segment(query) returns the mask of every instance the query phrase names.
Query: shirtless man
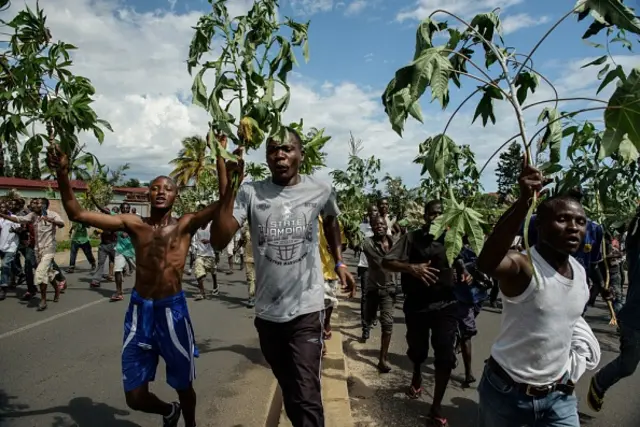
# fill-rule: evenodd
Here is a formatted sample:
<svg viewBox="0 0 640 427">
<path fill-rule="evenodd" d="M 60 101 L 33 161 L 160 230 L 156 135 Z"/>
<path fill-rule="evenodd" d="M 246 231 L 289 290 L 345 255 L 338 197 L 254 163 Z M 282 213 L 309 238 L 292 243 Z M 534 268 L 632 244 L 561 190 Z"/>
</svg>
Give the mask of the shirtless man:
<svg viewBox="0 0 640 427">
<path fill-rule="evenodd" d="M 210 222 L 219 205 L 214 203 L 196 213 L 185 214 L 179 219 L 172 218 L 171 213 L 178 189 L 170 177 L 160 176 L 151 181 L 149 189 L 150 216 L 143 218 L 134 214 L 109 215 L 83 209 L 75 198 L 69 182 L 69 160 L 67 155 L 61 152 L 56 144 L 49 148 L 47 163 L 51 169 L 56 171 L 62 202 L 70 220 L 84 223 L 90 226 L 115 232 L 125 232 L 130 235 L 135 248 L 137 264 L 135 285 L 125 319 L 125 337 L 122 352 L 122 365 L 125 394 L 128 406 L 135 410 L 162 415 L 165 427 L 176 427 L 182 411 L 186 427 L 195 427 L 196 395 L 192 385 L 195 375 L 194 357 L 196 353 L 193 331 L 181 282 L 186 257 L 192 236 L 201 227 Z M 167 383 L 178 392 L 179 402 L 168 403 L 161 400 L 149 391 L 149 382 L 154 381 L 159 355 L 166 361 Z M 224 161 L 219 157 L 217 165 L 221 188 L 220 195 L 225 194 L 227 181 Z M 212 233 L 219 233 L 216 223 L 212 223 Z M 238 168 L 231 166 L 230 173 Z"/>
</svg>

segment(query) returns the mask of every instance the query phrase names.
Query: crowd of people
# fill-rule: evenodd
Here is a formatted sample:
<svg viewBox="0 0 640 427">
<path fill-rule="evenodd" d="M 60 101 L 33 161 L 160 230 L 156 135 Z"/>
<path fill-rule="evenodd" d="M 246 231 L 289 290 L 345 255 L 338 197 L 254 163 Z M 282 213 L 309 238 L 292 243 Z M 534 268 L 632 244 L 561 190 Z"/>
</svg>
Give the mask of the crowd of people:
<svg viewBox="0 0 640 427">
<path fill-rule="evenodd" d="M 429 230 L 444 208 L 440 200 L 425 203 L 423 228 L 407 231 L 390 213 L 386 198 L 369 207 L 361 227 L 364 242 L 356 249 L 361 308 L 362 342 L 369 340 L 372 328 L 379 322 L 382 336 L 377 369 L 383 374 L 391 371 L 388 354 L 393 332 L 395 303 L 402 292 L 408 357 L 414 368 L 406 395 L 417 399 L 422 393 L 422 368 L 431 350 L 434 356 L 435 384 L 427 424 L 438 427 L 449 425 L 441 407 L 459 351 L 465 368 L 464 386 L 477 382 L 472 369 L 472 339 L 477 333 L 475 321 L 485 303 L 496 306 L 498 294 L 502 296 L 502 323 L 479 384 L 479 426 L 579 426 L 575 384 L 587 369 L 596 369 L 600 359 L 599 345 L 583 315 L 599 294 L 612 304 L 620 325 L 621 355 L 592 377 L 587 402 L 594 411 L 601 411 L 606 391 L 621 379 L 632 374 L 640 360 L 640 319 L 637 314 L 640 295 L 636 289 L 640 235 L 637 216 L 625 236 L 614 236 L 586 217 L 578 191 L 544 198 L 531 222 L 529 255 L 522 246 L 523 224 L 534 195 L 542 190 L 545 182 L 539 170 L 525 166 L 519 181 L 520 196 L 495 225 L 480 254 L 475 253 L 467 240 L 451 265 L 446 255 L 446 233 L 436 238 Z M 354 298 L 357 284 L 342 256 L 346 241 L 338 220 L 340 212 L 333 188 L 313 177 L 298 174 L 303 152 L 301 137 L 289 128 L 284 141 L 268 139 L 265 156 L 272 176 L 262 181 L 233 185 L 243 174 L 243 161 L 216 160 L 219 183 L 219 200 L 178 218 L 171 213 L 178 189 L 171 178 L 159 175 L 149 186 L 150 216 L 136 215 L 126 203 L 111 211 L 97 204 L 95 210 L 82 209 L 69 185 L 69 158 L 53 145 L 46 160 L 56 173 L 64 209 L 73 223 L 71 255 L 68 272 L 74 272 L 77 251 L 82 249 L 94 272 L 91 287 L 100 286 L 108 260 L 117 289 L 111 300 L 123 300 L 123 275 L 136 275 L 125 322 L 122 356 L 123 385 L 129 408 L 163 416 L 164 427 L 176 426 L 181 415 L 187 427 L 196 426 L 195 359 L 198 353 L 182 283 L 183 272 L 194 273 L 198 288 L 194 300 L 206 299 L 205 278 L 212 275 L 214 296 L 218 293 L 217 270 L 221 254 L 227 254 L 230 272 L 239 253 L 248 284 L 247 305 L 255 309 L 255 323 L 261 350 L 280 386 L 287 415 L 294 427 L 325 426 L 320 380 L 324 341 L 331 338 L 331 315 L 339 301 L 340 290 Z M 36 199 L 28 206 L 0 204 L 0 255 L 2 259 L 2 290 L 24 277 L 29 288 L 25 298 L 33 298 L 40 289 L 40 310 L 47 309 L 47 284 L 53 284 L 55 302 L 67 284 L 54 260 L 56 227 L 64 226 L 59 214 L 48 211 L 47 199 Z M 148 383 L 154 380 L 159 357 L 167 364 L 167 383 L 177 391 L 178 401 L 166 403 L 150 391 Z M 88 243 L 87 230 L 91 227 L 101 230 L 97 262 Z M 622 286 L 628 269 L 629 285 L 626 302 Z"/>
</svg>

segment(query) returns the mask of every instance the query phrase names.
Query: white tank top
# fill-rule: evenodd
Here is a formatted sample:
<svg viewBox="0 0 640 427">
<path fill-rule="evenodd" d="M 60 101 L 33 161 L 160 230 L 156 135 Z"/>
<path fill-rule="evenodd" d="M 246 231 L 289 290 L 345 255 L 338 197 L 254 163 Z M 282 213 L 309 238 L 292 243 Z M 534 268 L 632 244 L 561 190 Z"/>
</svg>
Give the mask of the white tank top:
<svg viewBox="0 0 640 427">
<path fill-rule="evenodd" d="M 552 383 L 560 379 L 569 369 L 571 339 L 574 326 L 582 314 L 589 297 L 589 293 L 585 269 L 571 255 L 569 259 L 573 272 L 573 279 L 568 279 L 560 274 L 544 260 L 535 248 L 531 248 L 533 265 L 540 282 L 539 289 L 534 276 L 525 291 L 520 296 L 513 298 L 503 297 L 503 306 L 501 330 L 491 350 L 491 355 L 515 382 L 539 386 Z"/>
</svg>

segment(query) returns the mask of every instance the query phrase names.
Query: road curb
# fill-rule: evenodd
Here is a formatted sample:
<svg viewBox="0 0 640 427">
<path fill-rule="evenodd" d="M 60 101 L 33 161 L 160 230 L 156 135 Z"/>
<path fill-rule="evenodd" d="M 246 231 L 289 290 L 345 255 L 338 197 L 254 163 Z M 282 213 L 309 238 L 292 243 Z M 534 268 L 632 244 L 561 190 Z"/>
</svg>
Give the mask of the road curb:
<svg viewBox="0 0 640 427">
<path fill-rule="evenodd" d="M 323 360 L 321 384 L 322 384 L 322 395 L 325 418 L 325 426 L 330 427 L 354 427 L 347 382 L 349 377 L 344 347 L 343 336 L 340 331 L 339 316 L 335 310 L 332 317 L 333 330 L 331 339 L 324 342 L 327 352 Z M 280 388 L 276 385 L 271 401 L 265 427 L 288 427 L 292 426 L 284 411 L 282 404 L 282 397 Z"/>
<path fill-rule="evenodd" d="M 265 427 L 276 427 L 280 424 L 280 419 L 283 406 L 282 393 L 280 388 L 275 378 L 273 384 L 271 388 L 271 398 L 268 405 L 267 410 L 267 416 L 265 422 Z"/>
</svg>

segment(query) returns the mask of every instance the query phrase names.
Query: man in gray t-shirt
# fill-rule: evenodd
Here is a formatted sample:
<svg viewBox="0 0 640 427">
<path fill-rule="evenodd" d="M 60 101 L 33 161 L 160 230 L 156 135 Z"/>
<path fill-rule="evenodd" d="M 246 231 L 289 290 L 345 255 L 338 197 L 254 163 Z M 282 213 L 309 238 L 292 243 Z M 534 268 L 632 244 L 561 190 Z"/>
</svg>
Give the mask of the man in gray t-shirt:
<svg viewBox="0 0 640 427">
<path fill-rule="evenodd" d="M 288 129 L 286 141 L 282 142 L 272 139 L 267 140 L 266 155 L 271 177 L 263 181 L 244 184 L 235 198 L 231 191 L 221 194 L 217 221 L 221 232 L 210 239 L 215 248 L 224 248 L 238 229 L 248 220 L 250 228 L 256 279 L 256 325 L 263 354 L 279 383 L 283 396 L 284 406 L 293 427 L 325 427 L 320 384 L 321 357 L 323 345 L 324 297 L 324 279 L 318 241 L 318 215 L 323 212 L 323 228 L 331 254 L 335 261 L 335 270 L 343 285 L 355 291 L 355 282 L 342 260 L 340 231 L 337 219 L 339 212 L 332 187 L 312 177 L 299 175 L 298 170 L 303 157 L 302 139 L 293 129 Z"/>
<path fill-rule="evenodd" d="M 240 226 L 249 220 L 256 275 L 256 316 L 262 319 L 279 323 L 287 322 L 301 315 L 322 311 L 324 307 L 324 281 L 318 241 L 318 215 L 322 209 L 326 216 L 337 216 L 339 211 L 334 194 L 330 186 L 310 176 L 300 176 L 300 182 L 292 186 L 279 186 L 268 179 L 263 181 L 247 183 L 241 187 L 235 201 L 233 215 Z"/>
</svg>

